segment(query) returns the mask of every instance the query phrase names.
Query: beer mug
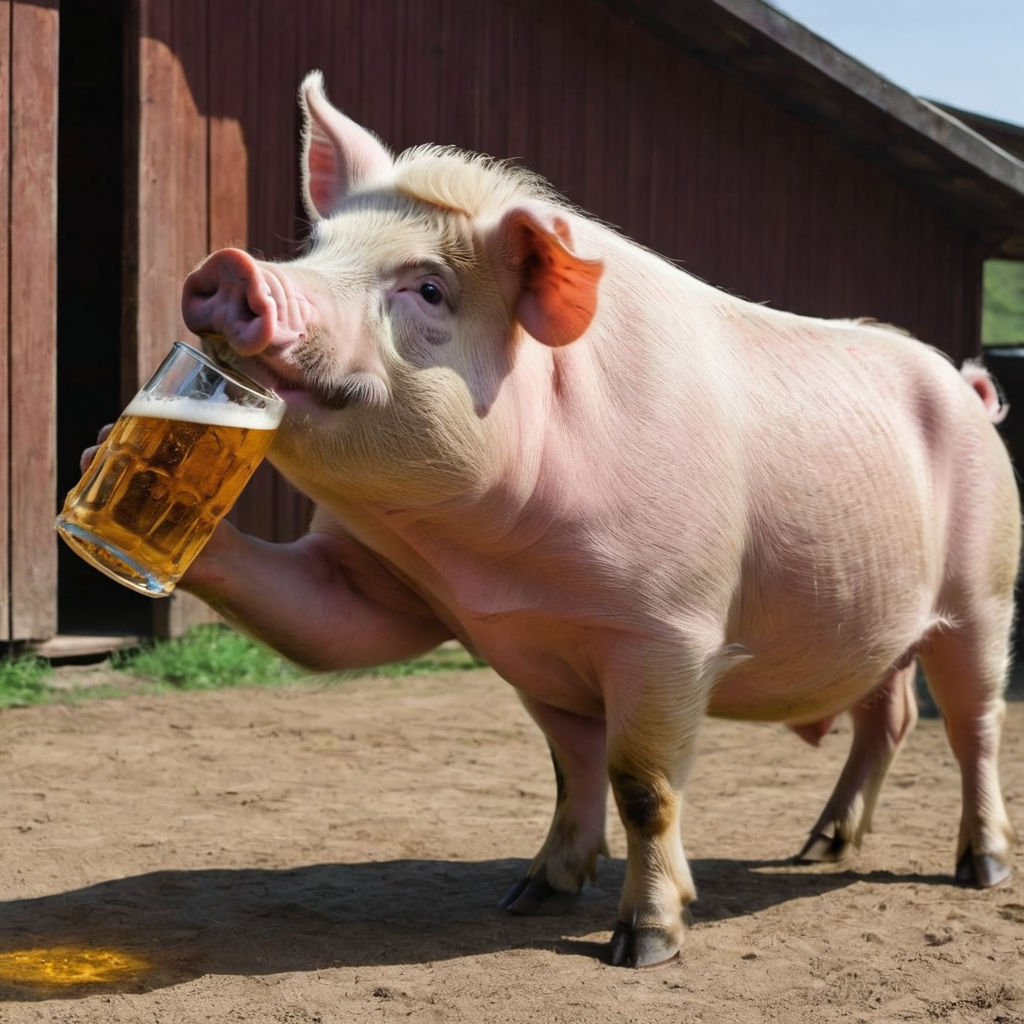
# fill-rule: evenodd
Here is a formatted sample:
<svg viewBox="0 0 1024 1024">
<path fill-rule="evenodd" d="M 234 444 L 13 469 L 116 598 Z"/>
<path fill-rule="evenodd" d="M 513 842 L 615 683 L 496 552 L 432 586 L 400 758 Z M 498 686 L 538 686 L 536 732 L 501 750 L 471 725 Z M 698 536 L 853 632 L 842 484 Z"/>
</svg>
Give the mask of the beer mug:
<svg viewBox="0 0 1024 1024">
<path fill-rule="evenodd" d="M 226 514 L 267 451 L 285 411 L 285 403 L 270 390 L 232 370 L 225 369 L 188 344 L 178 342 L 151 379 L 127 406 L 76 486 L 69 492 L 55 524 L 57 531 L 78 555 L 123 585 L 154 598 L 168 595 Z"/>
</svg>

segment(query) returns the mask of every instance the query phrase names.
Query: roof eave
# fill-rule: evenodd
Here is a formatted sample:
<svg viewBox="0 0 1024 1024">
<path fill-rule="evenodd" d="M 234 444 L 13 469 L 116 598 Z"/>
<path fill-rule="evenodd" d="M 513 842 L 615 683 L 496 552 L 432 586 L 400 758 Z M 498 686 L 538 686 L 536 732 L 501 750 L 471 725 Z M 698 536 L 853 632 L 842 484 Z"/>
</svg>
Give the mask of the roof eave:
<svg viewBox="0 0 1024 1024">
<path fill-rule="evenodd" d="M 603 0 L 614 9 L 710 65 L 743 81 L 748 87 L 821 130 L 849 150 L 893 173 L 947 208 L 966 229 L 974 231 L 986 255 L 1024 260 L 1024 163 L 937 105 L 912 95 L 761 0 Z"/>
</svg>

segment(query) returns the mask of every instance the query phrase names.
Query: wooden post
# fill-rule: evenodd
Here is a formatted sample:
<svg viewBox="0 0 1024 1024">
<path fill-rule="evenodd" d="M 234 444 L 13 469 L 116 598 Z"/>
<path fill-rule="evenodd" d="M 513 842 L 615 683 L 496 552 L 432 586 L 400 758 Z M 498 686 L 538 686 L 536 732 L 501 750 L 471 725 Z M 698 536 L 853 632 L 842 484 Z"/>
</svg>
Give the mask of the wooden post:
<svg viewBox="0 0 1024 1024">
<path fill-rule="evenodd" d="M 2 194 L 8 225 L 1 292 L 5 292 L 2 310 L 3 351 L 0 355 L 0 385 L 7 400 L 6 423 L 0 430 L 0 446 L 6 467 L 0 473 L 0 490 L 5 498 L 1 547 L 11 543 L 0 562 L 9 599 L 2 629 L 10 640 L 46 639 L 56 633 L 57 539 L 52 528 L 56 499 L 56 178 L 58 51 L 59 26 L 57 0 L 0 3 L 0 51 L 5 54 L 0 120 L 3 160 L 10 167 Z"/>
<path fill-rule="evenodd" d="M 188 340 L 189 334 L 180 314 L 180 289 L 185 276 L 209 250 L 208 206 L 207 21 L 207 0 L 185 0 L 172 4 L 157 0 L 135 0 L 131 11 L 126 99 L 131 138 L 126 179 L 135 200 L 129 202 L 126 219 L 125 266 L 126 321 L 124 326 L 122 376 L 126 399 L 150 376 L 174 340 Z M 181 593 L 154 602 L 153 630 L 156 636 L 178 635 L 193 624 L 216 620 L 216 616 L 194 597 Z"/>
<path fill-rule="evenodd" d="M 10 0 L 0 0 L 0 212 L 4 221 L 10 222 L 9 185 L 10 143 L 9 116 L 10 98 L 11 40 L 10 35 L 12 6 Z M 10 497 L 9 474 L 10 458 L 9 415 L 0 413 L 0 643 L 10 639 L 9 512 Z M 7 402 L 9 393 L 9 235 L 5 234 L 0 237 L 0 396 Z"/>
</svg>

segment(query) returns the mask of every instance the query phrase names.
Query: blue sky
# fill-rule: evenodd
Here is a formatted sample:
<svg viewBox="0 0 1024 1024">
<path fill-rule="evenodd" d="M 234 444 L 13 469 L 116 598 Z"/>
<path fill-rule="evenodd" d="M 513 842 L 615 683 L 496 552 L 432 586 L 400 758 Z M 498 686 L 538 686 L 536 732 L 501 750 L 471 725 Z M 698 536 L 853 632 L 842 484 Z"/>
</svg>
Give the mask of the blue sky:
<svg viewBox="0 0 1024 1024">
<path fill-rule="evenodd" d="M 1024 0 L 770 0 L 772 5 L 876 71 L 912 93 L 1012 123 L 1024 126 Z"/>
</svg>

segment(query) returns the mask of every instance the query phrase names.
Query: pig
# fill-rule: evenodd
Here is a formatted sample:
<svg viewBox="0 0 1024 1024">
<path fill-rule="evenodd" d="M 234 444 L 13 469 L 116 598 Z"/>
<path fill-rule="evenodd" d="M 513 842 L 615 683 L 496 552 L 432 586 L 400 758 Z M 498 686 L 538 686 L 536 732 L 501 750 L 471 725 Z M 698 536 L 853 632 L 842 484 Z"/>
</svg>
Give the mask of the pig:
<svg viewBox="0 0 1024 1024">
<path fill-rule="evenodd" d="M 997 769 L 1021 518 L 1014 473 L 994 423 L 1003 411 L 993 381 L 979 364 L 957 369 L 942 353 L 899 331 L 873 322 L 811 318 L 752 304 L 703 282 L 568 204 L 543 179 L 518 166 L 450 148 L 424 146 L 397 155 L 330 104 L 320 72 L 303 81 L 302 193 L 311 228 L 304 251 L 291 261 L 266 262 L 233 248 L 212 253 L 183 283 L 183 320 L 213 355 L 277 390 L 289 406 L 269 459 L 315 506 L 309 532 L 291 544 L 267 544 L 222 524 L 182 584 L 243 629 L 298 663 L 320 670 L 365 666 L 417 655 L 453 638 L 481 656 L 512 686 L 548 741 L 556 779 L 554 818 L 540 851 L 501 903 L 517 915 L 559 912 L 572 906 L 603 852 L 609 785 L 626 834 L 626 872 L 607 957 L 616 965 L 650 966 L 677 957 L 684 937 L 684 908 L 696 895 L 681 838 L 681 795 L 705 715 L 784 724 L 814 743 L 843 711 L 852 717 L 852 746 L 838 783 L 798 854 L 799 861 L 837 861 L 861 844 L 888 768 L 916 720 L 915 665 L 923 668 L 962 774 L 962 810 L 953 863 L 957 882 L 987 888 L 1009 876 L 1012 834 Z"/>
</svg>

